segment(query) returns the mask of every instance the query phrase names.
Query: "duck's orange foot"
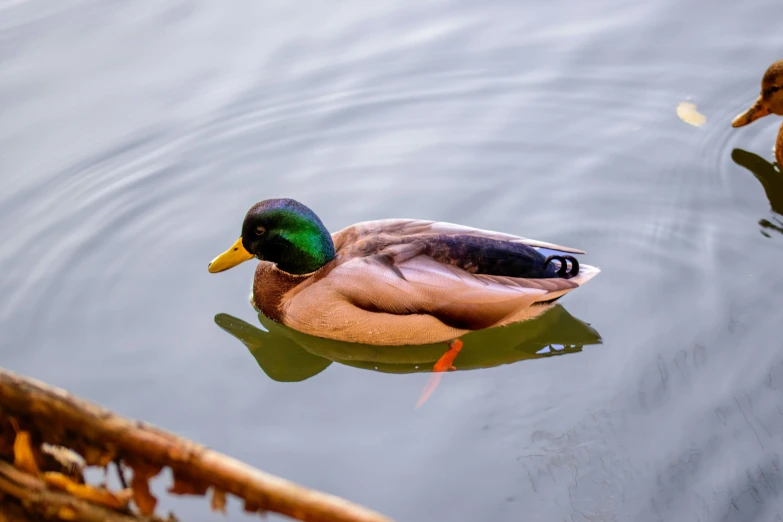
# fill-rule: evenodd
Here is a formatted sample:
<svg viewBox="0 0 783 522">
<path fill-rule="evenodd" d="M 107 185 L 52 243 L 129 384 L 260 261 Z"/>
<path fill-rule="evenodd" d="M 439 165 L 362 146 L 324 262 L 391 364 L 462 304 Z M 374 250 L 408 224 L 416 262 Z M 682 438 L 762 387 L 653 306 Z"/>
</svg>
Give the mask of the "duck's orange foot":
<svg viewBox="0 0 783 522">
<path fill-rule="evenodd" d="M 453 363 L 458 354 L 462 348 L 463 342 L 459 339 L 455 339 L 449 343 L 449 348 L 433 366 L 433 372 L 443 372 L 456 369 Z"/>
<path fill-rule="evenodd" d="M 454 339 L 449 344 L 449 348 L 446 352 L 434 365 L 432 370 L 435 374 L 430 376 L 415 408 L 420 407 L 428 399 L 440 382 L 441 375 L 438 373 L 457 370 L 453 363 L 459 352 L 462 349 L 463 343 L 460 339 Z"/>
</svg>

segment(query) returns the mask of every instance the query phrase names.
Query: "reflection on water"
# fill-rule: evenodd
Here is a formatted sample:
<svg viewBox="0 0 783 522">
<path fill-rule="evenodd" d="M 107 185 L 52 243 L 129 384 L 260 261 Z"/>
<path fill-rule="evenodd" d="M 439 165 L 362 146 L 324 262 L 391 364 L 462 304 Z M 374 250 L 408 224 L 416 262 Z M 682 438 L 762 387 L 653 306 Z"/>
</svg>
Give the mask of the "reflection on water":
<svg viewBox="0 0 783 522">
<path fill-rule="evenodd" d="M 773 216 L 773 220 L 777 222 L 778 224 L 773 223 L 766 219 L 762 219 L 758 222 L 763 229 L 774 231 L 783 234 L 783 222 Z M 761 233 L 767 237 L 772 237 L 768 233 L 763 230 L 762 229 Z"/>
<path fill-rule="evenodd" d="M 779 171 L 774 165 L 756 154 L 737 148 L 732 151 L 732 158 L 734 162 L 750 171 L 761 184 L 768 200 L 773 214 L 769 219 L 760 219 L 759 224 L 762 228 L 761 233 L 767 237 L 771 237 L 769 232 L 775 232 L 783 234 L 783 172 Z"/>
<path fill-rule="evenodd" d="M 379 346 L 344 342 L 308 335 L 271 320 L 259 313 L 258 318 L 264 330 L 227 314 L 215 315 L 216 324 L 243 343 L 265 373 L 276 382 L 299 382 L 318 374 L 334 362 L 361 369 L 400 374 L 432 371 L 433 366 L 446 351 L 448 345 L 441 343 L 413 346 Z M 556 305 L 535 319 L 507 326 L 476 331 L 462 337 L 464 345 L 453 364 L 457 371 L 490 368 L 519 361 L 580 352 L 584 346 L 602 343 L 600 335 L 589 325 L 573 317 L 561 305 Z"/>
<path fill-rule="evenodd" d="M 452 352 L 445 343 L 398 346 L 380 346 L 345 342 L 308 335 L 271 320 L 259 313 L 258 318 L 264 329 L 260 329 L 228 314 L 215 315 L 217 325 L 241 341 L 248 349 L 262 370 L 275 381 L 288 382 L 300 382 L 320 373 L 334 362 L 357 368 L 396 374 L 439 371 L 442 360 Z M 555 305 L 536 318 L 506 326 L 470 332 L 462 337 L 462 347 L 457 349 L 456 358 L 449 357 L 451 369 L 457 371 L 488 368 L 527 360 L 581 352 L 584 345 L 601 344 L 601 338 L 595 329 L 570 315 L 561 305 Z M 422 406 L 441 382 L 442 373 L 434 373 L 425 386 L 416 407 Z"/>
</svg>

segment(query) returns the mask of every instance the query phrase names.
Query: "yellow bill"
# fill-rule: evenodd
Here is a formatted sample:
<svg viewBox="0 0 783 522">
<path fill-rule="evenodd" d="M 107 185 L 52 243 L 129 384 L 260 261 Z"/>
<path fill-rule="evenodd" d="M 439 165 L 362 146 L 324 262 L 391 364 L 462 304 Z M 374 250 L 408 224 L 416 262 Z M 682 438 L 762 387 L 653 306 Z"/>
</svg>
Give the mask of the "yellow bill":
<svg viewBox="0 0 783 522">
<path fill-rule="evenodd" d="M 209 264 L 208 269 L 210 273 L 215 273 L 227 270 L 233 267 L 253 258 L 254 256 L 245 249 L 242 242 L 241 236 L 228 250 L 218 256 Z"/>
<path fill-rule="evenodd" d="M 740 127 L 748 124 L 764 116 L 771 114 L 771 110 L 765 100 L 760 96 L 754 104 L 744 112 L 735 117 L 732 123 L 732 127 Z"/>
</svg>

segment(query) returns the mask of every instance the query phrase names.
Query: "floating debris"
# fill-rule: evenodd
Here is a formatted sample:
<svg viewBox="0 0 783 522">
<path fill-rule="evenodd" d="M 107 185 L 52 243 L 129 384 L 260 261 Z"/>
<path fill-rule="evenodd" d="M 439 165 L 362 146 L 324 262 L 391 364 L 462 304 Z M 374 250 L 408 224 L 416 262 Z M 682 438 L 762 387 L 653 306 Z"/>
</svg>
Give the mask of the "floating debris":
<svg viewBox="0 0 783 522">
<path fill-rule="evenodd" d="M 388 518 L 345 500 L 309 489 L 251 467 L 241 462 L 143 422 L 125 418 L 60 390 L 0 368 L 0 520 L 49 520 L 119 522 L 176 522 L 172 514 L 167 519 L 153 515 L 159 500 L 150 492 L 149 481 L 167 467 L 173 476 L 173 483 L 167 492 L 173 495 L 205 495 L 212 490 L 210 505 L 213 511 L 225 513 L 228 493 L 243 500 L 245 512 L 264 514 L 273 511 L 298 520 L 332 522 L 392 522 Z M 85 466 L 105 467 L 114 462 L 122 489 L 110 490 L 106 484 L 92 485 L 85 482 L 82 471 Z M 126 467 L 133 471 L 129 486 L 124 475 Z"/>
<path fill-rule="evenodd" d="M 680 102 L 676 110 L 678 117 L 683 121 L 694 126 L 699 127 L 706 123 L 706 116 L 698 112 L 696 105 L 690 102 Z"/>
</svg>

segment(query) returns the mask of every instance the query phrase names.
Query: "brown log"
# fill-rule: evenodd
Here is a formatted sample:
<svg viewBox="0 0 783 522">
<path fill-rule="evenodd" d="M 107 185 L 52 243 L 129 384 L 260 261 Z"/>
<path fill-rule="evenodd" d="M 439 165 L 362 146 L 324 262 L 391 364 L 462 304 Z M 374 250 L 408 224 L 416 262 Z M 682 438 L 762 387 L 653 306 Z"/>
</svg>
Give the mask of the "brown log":
<svg viewBox="0 0 783 522">
<path fill-rule="evenodd" d="M 245 500 L 246 509 L 253 511 L 264 510 L 273 511 L 305 522 L 391 522 L 388 518 L 366 508 L 332 495 L 312 490 L 254 468 L 239 461 L 146 423 L 130 420 L 115 414 L 106 409 L 78 398 L 62 390 L 0 368 L 0 411 L 39 426 L 45 443 L 62 444 L 63 433 L 77 433 L 92 445 L 116 453 L 117 457 L 130 464 L 142 462 L 145 466 L 153 468 L 167 466 L 171 468 L 176 478 L 200 485 L 209 485 L 214 489 L 233 494 Z M 52 426 L 50 434 L 44 426 Z"/>
<path fill-rule="evenodd" d="M 35 515 L 24 510 L 21 505 L 9 502 L 0 497 L 0 522 L 40 522 L 41 519 Z"/>
<path fill-rule="evenodd" d="M 77 520 L 85 522 L 140 522 L 139 518 L 123 514 L 113 510 L 102 507 L 61 492 L 47 489 L 43 481 L 36 477 L 23 472 L 6 462 L 0 460 L 0 491 L 21 501 L 26 505 L 28 512 L 32 512 L 47 518 L 61 518 L 67 520 Z"/>
</svg>

